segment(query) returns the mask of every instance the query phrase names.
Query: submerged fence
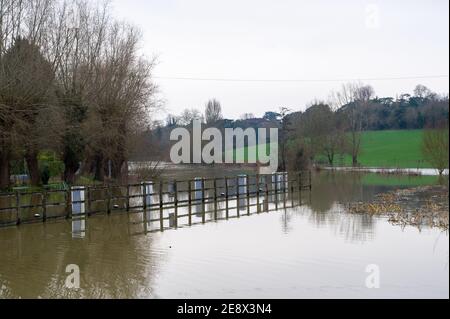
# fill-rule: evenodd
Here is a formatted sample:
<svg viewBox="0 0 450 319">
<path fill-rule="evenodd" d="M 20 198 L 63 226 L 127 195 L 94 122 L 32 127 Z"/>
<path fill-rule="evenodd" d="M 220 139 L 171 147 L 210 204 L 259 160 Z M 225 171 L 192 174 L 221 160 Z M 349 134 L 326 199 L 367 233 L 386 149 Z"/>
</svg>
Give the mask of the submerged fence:
<svg viewBox="0 0 450 319">
<path fill-rule="evenodd" d="M 153 182 L 148 182 L 119 186 L 114 185 L 73 187 L 67 190 L 57 190 L 37 192 L 19 192 L 4 194 L 0 194 L 0 227 L 40 222 L 45 222 L 51 219 L 63 218 L 76 220 L 99 214 L 107 214 L 125 212 L 142 215 L 142 221 L 146 224 L 159 223 L 159 229 L 163 230 L 168 220 L 170 227 L 177 227 L 179 219 L 186 219 L 186 224 L 192 225 L 196 218 L 206 222 L 208 208 L 216 215 L 212 217 L 217 219 L 217 213 L 225 210 L 227 219 L 229 211 L 234 209 L 239 217 L 243 209 L 245 214 L 250 214 L 252 207 L 256 207 L 256 211 L 269 210 L 269 203 L 273 202 L 276 210 L 278 206 L 278 199 L 270 198 L 279 194 L 300 193 L 305 190 L 311 190 L 311 171 L 292 173 L 281 173 L 266 175 L 240 175 L 232 177 L 210 178 L 198 178 L 190 180 L 176 180 Z"/>
</svg>

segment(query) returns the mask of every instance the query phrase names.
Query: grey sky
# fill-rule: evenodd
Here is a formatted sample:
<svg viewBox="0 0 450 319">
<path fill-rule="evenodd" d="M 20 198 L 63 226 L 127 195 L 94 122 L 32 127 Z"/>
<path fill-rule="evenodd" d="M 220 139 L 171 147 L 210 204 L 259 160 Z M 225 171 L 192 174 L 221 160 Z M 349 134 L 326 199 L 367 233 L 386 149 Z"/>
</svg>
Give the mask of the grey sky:
<svg viewBox="0 0 450 319">
<path fill-rule="evenodd" d="M 139 26 L 143 31 L 145 42 L 143 49 L 147 55 L 157 55 L 159 63 L 154 75 L 160 77 L 223 79 L 287 80 L 365 79 L 436 75 L 448 75 L 449 65 L 449 5 L 447 0 L 344 1 L 232 0 L 114 0 L 113 5 L 117 15 Z M 251 82 L 191 81 L 158 78 L 157 83 L 166 102 L 167 112 L 178 114 L 185 108 L 198 108 L 202 110 L 208 99 L 214 97 L 220 100 L 226 117 L 238 117 L 243 113 L 254 113 L 261 116 L 266 110 L 275 110 L 282 106 L 301 111 L 315 98 L 326 99 L 331 91 L 339 88 L 342 83 L 338 81 L 328 82 Z M 421 83 L 440 93 L 448 93 L 449 79 L 445 78 L 365 81 L 373 86 L 379 96 L 394 96 L 398 93 L 410 93 L 416 84 Z"/>
</svg>

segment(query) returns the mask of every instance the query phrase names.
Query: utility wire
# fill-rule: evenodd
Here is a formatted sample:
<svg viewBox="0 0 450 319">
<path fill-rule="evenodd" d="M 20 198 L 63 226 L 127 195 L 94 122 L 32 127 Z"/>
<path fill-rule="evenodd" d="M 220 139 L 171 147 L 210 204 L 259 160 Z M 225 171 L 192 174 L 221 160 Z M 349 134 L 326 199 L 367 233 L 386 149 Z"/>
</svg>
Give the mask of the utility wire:
<svg viewBox="0 0 450 319">
<path fill-rule="evenodd" d="M 187 77 L 177 77 L 155 76 L 154 79 L 164 80 L 187 81 L 198 81 L 221 82 L 273 82 L 290 83 L 288 82 L 297 83 L 308 83 L 335 82 L 341 82 L 364 81 L 394 81 L 403 80 L 426 79 L 430 79 L 449 78 L 449 75 L 424 75 L 422 76 L 416 76 L 394 77 L 367 78 L 355 78 L 351 79 L 347 78 L 337 79 L 249 79 L 227 78 L 209 78 Z"/>
</svg>

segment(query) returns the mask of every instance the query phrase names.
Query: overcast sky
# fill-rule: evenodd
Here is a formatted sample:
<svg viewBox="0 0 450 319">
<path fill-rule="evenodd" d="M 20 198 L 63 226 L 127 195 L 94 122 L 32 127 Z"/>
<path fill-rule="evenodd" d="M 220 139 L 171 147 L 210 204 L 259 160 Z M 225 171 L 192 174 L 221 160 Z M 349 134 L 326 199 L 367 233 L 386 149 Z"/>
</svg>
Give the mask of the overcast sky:
<svg viewBox="0 0 450 319">
<path fill-rule="evenodd" d="M 142 29 L 145 41 L 143 51 L 150 56 L 157 55 L 159 63 L 155 70 L 155 76 L 168 112 L 178 114 L 185 108 L 197 108 L 203 110 L 207 100 L 214 97 L 221 101 L 225 117 L 235 118 L 244 113 L 253 113 L 260 117 L 265 111 L 288 107 L 293 110 L 304 110 L 307 104 L 316 98 L 327 99 L 331 90 L 339 89 L 344 79 L 370 79 L 363 82 L 373 85 L 378 96 L 395 96 L 399 93 L 411 93 L 417 83 L 422 83 L 438 93 L 448 93 L 449 77 L 393 80 L 389 78 L 449 75 L 449 0 L 342 1 L 256 0 L 112 0 L 116 16 L 130 21 Z M 241 80 L 302 80 L 298 82 L 215 81 L 210 79 Z M 179 80 L 170 78 L 190 78 L 211 80 Z"/>
</svg>

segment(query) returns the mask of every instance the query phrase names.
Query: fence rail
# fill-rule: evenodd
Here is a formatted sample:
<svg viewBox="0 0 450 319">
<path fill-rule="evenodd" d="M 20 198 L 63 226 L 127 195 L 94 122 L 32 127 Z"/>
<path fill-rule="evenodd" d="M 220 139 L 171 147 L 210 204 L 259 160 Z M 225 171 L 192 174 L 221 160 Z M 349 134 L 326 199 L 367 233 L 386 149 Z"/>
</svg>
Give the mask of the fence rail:
<svg viewBox="0 0 450 319">
<path fill-rule="evenodd" d="M 51 190 L 39 192 L 20 192 L 0 194 L 0 227 L 48 221 L 50 219 L 64 218 L 69 219 L 92 216 L 98 214 L 110 214 L 114 212 L 142 213 L 146 222 L 159 222 L 162 229 L 165 220 L 174 220 L 176 224 L 179 218 L 188 218 L 191 224 L 192 218 L 192 207 L 198 205 L 203 206 L 202 223 L 206 219 L 204 205 L 213 204 L 216 212 L 220 203 L 225 203 L 227 211 L 234 208 L 229 206 L 231 200 L 235 200 L 239 207 L 239 200 L 247 200 L 247 208 L 249 212 L 252 206 L 260 206 L 261 199 L 280 193 L 311 191 L 312 187 L 310 171 L 291 173 L 279 173 L 267 175 L 241 175 L 229 177 L 213 178 L 199 178 L 187 180 L 172 180 L 124 185 L 85 186 L 73 187 L 67 190 Z M 164 210 L 173 210 L 173 214 L 168 217 L 164 217 Z M 189 213 L 179 214 L 181 208 L 188 208 Z M 151 217 L 154 212 L 159 213 L 156 218 Z M 251 205 L 250 200 L 257 200 Z M 241 214 L 238 207 L 237 214 Z"/>
</svg>

